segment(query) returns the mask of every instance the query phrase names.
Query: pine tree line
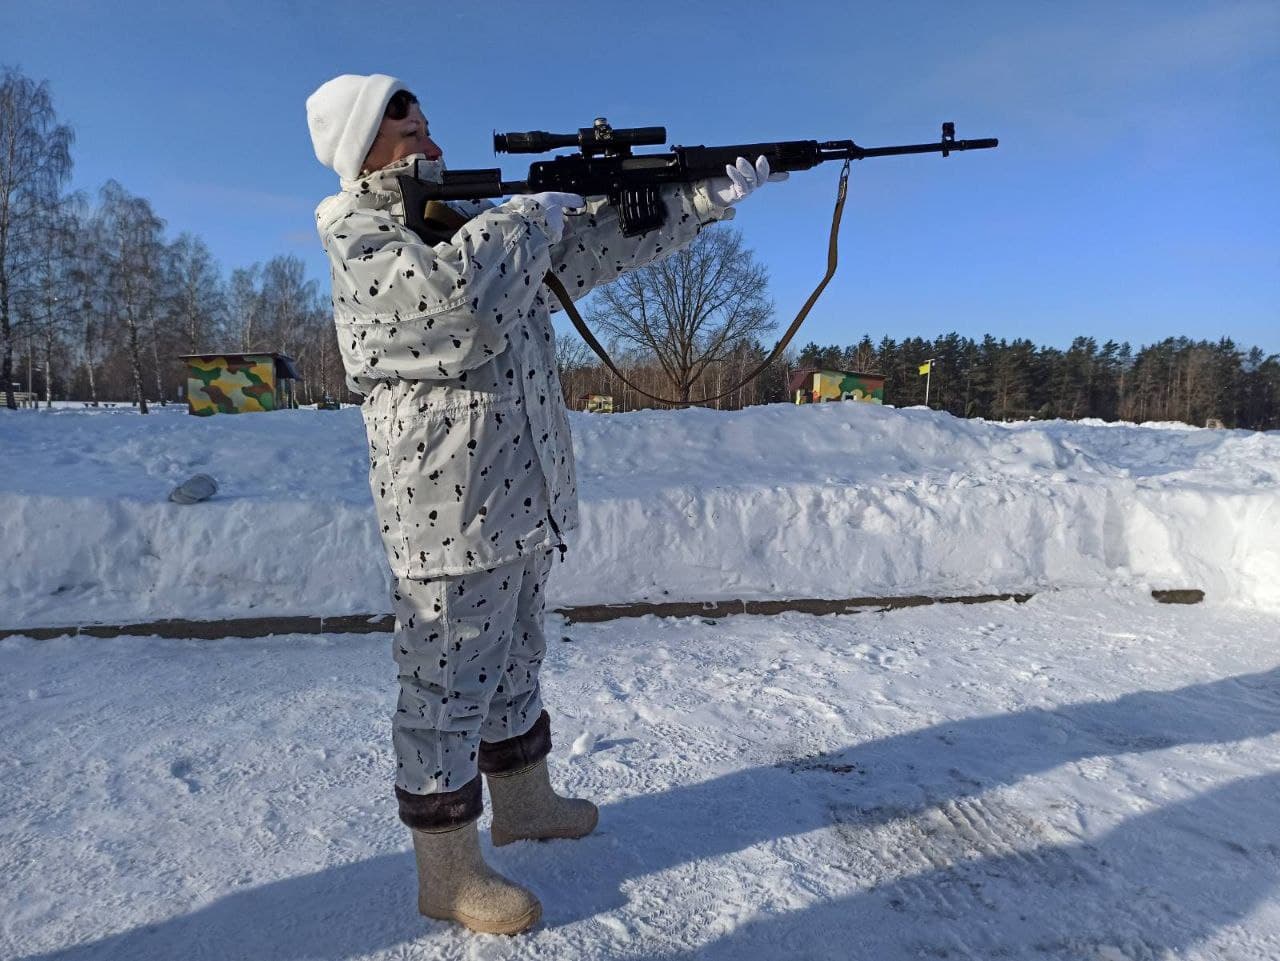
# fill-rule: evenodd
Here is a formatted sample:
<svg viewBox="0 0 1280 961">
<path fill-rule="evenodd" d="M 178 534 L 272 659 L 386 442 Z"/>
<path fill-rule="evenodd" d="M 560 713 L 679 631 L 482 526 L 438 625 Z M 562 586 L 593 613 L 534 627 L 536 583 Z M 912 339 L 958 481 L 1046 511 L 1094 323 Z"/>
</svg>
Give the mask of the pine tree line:
<svg viewBox="0 0 1280 961">
<path fill-rule="evenodd" d="M 1241 349 L 1227 338 L 1214 342 L 1172 337 L 1134 351 L 1131 344 L 1077 337 L 1067 349 L 1037 346 L 1028 339 L 999 340 L 987 334 L 978 341 L 952 332 L 933 340 L 884 338 L 875 343 L 868 335 L 850 346 L 807 344 L 773 364 L 756 382 L 711 405 L 719 410 L 791 400 L 786 386 L 796 370 L 824 368 L 884 375 L 886 403 L 901 407 L 924 404 L 926 379 L 918 373 L 921 365 L 932 358 L 929 406 L 958 416 L 1002 420 L 1095 418 L 1110 421 L 1177 421 L 1200 426 L 1217 421 L 1223 426 L 1259 430 L 1280 429 L 1280 356 L 1265 354 L 1260 348 Z M 569 406 L 581 408 L 584 394 L 614 395 L 617 410 L 659 407 L 622 385 L 576 337 L 563 337 L 559 346 L 560 370 Z M 695 384 L 691 396 L 694 403 L 734 383 L 766 355 L 759 341 L 739 344 L 730 359 Z M 625 375 L 647 391 L 659 393 L 668 386 L 657 363 L 639 353 L 616 355 Z"/>
<path fill-rule="evenodd" d="M 920 338 L 872 340 L 868 337 L 849 347 L 806 345 L 799 354 L 798 364 L 883 373 L 886 378 L 886 402 L 902 406 L 924 403 L 925 380 L 917 371 L 931 357 L 935 362 L 930 380 L 930 406 L 959 416 L 998 419 L 1091 418 L 1134 421 L 1179 421 L 1199 426 L 1217 420 L 1225 426 L 1259 430 L 1280 428 L 1280 356 L 1268 355 L 1258 348 L 1241 349 L 1232 340 L 1202 341 L 1174 337 L 1134 350 L 1130 344 L 1077 336 L 1067 349 L 1038 346 L 1028 339 L 998 340 L 989 335 L 977 340 L 950 333 L 930 341 Z"/>
</svg>

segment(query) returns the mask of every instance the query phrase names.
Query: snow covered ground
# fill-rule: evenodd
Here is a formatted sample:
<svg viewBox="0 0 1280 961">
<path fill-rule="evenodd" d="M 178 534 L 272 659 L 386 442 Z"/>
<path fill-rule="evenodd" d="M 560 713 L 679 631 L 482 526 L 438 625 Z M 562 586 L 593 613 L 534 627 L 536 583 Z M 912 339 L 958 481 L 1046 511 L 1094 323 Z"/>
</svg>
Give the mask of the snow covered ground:
<svg viewBox="0 0 1280 961">
<path fill-rule="evenodd" d="M 48 961 L 207 959 L 796 959 L 1035 958 L 1089 961 L 1280 958 L 1280 435 L 1155 425 L 991 424 L 928 412 L 836 405 L 575 417 L 585 525 L 550 585 L 555 603 L 1041 591 L 1030 603 L 922 608 L 882 614 L 630 620 L 570 627 L 553 618 L 546 676 L 558 783 L 602 802 L 601 830 L 583 841 L 514 845 L 489 854 L 544 897 L 545 923 L 519 939 L 471 936 L 416 916 L 408 834 L 395 817 L 388 732 L 395 677 L 386 636 L 297 636 L 204 642 L 130 638 L 0 642 L 0 958 Z M 358 410 L 197 419 L 171 407 L 144 419 L 125 409 L 29 411 L 0 415 L 0 626 L 386 611 L 386 574 L 375 529 Z M 168 490 L 195 471 L 213 474 L 223 487 L 215 499 L 186 508 L 166 502 Z M 1149 588 L 1203 587 L 1209 602 L 1192 608 L 1155 605 Z"/>
<path fill-rule="evenodd" d="M 1047 593 L 1023 605 L 946 606 L 857 616 L 642 620 L 567 627 L 553 619 L 546 680 L 555 740 L 554 779 L 602 803 L 600 831 L 581 842 L 523 843 L 487 853 L 543 896 L 545 923 L 519 939 L 470 935 L 415 915 L 412 858 L 390 794 L 389 717 L 394 676 L 386 637 L 285 637 L 207 642 L 77 639 L 0 641 L 0 851 L 0 958 L 51 961 L 210 959 L 790 959 L 1042 958 L 1075 961 L 1278 958 L 1280 941 L 1280 615 L 1248 606 L 1165 607 L 1129 587 Z"/>
<path fill-rule="evenodd" d="M 1280 607 L 1280 434 L 1149 425 L 1050 422 L 1007 425 L 957 419 L 923 409 L 898 410 L 851 403 L 810 406 L 775 405 L 731 413 L 702 410 L 574 416 L 584 524 L 551 588 L 555 603 L 979 593 L 1112 585 L 1204 588 L 1211 601 Z M 25 411 L 0 417 L 0 444 L 7 470 L 0 472 L 0 627 L 258 615 L 374 613 L 388 610 L 385 568 L 366 481 L 367 457 L 358 409 L 194 418 L 172 405 L 144 418 L 126 409 Z M 166 501 L 168 490 L 196 471 L 217 477 L 222 491 L 211 501 L 185 508 Z"/>
</svg>

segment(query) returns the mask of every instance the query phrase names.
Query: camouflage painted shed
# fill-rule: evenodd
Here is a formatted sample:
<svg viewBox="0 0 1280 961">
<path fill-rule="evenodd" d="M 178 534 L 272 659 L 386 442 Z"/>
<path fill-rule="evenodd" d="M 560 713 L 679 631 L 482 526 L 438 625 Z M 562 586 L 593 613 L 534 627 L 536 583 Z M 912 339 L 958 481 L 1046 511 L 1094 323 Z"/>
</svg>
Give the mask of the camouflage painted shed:
<svg viewBox="0 0 1280 961">
<path fill-rule="evenodd" d="M 583 394 L 580 398 L 583 405 L 582 410 L 587 412 L 610 413 L 615 412 L 613 395 L 593 394 Z"/>
<path fill-rule="evenodd" d="M 182 355 L 188 369 L 187 390 L 188 413 L 192 415 L 207 416 L 215 414 L 266 411 L 296 407 L 292 382 L 300 377 L 292 358 L 278 353 L 219 353 Z"/>
<path fill-rule="evenodd" d="M 879 374 L 815 368 L 804 368 L 793 373 L 788 385 L 790 392 L 796 404 L 817 403 L 829 401 L 850 400 L 883 405 L 885 377 Z"/>
</svg>

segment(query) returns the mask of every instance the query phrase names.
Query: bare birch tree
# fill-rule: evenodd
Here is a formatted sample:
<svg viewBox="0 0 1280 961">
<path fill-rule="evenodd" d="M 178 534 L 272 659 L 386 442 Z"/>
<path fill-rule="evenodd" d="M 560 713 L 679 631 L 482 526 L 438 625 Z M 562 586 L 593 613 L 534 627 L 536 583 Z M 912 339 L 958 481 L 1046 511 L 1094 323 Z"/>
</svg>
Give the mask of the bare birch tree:
<svg viewBox="0 0 1280 961">
<path fill-rule="evenodd" d="M 82 253 L 80 229 L 85 213 L 84 198 L 77 194 L 58 200 L 45 213 L 44 228 L 31 238 L 32 267 L 30 281 L 16 292 L 14 302 L 29 329 L 29 365 L 37 349 L 43 356 L 43 391 L 46 407 L 52 407 L 55 355 L 63 354 L 63 341 L 75 303 L 77 266 Z"/>
<path fill-rule="evenodd" d="M 16 408 L 12 385 L 15 326 L 13 299 L 25 285 L 32 283 L 34 240 L 47 224 L 48 214 L 71 170 L 70 146 L 73 140 L 72 128 L 58 123 L 47 85 L 33 80 L 10 68 L 0 74 L 0 374 L 7 408 Z"/>
<path fill-rule="evenodd" d="M 99 372 L 112 346 L 114 330 L 110 329 L 106 284 L 107 268 L 104 258 L 104 249 L 98 240 L 103 222 L 99 212 L 91 210 L 83 197 L 76 195 L 70 205 L 70 229 L 78 241 L 65 276 L 65 298 L 67 305 L 67 334 L 70 355 L 84 371 L 90 403 L 98 404 Z"/>
<path fill-rule="evenodd" d="M 143 383 L 140 337 L 155 320 L 162 298 L 159 267 L 164 248 L 162 237 L 163 223 L 145 199 L 131 195 L 117 182 L 109 180 L 102 190 L 99 242 L 103 245 L 108 304 L 125 326 L 135 401 L 141 414 L 149 413 Z"/>
<path fill-rule="evenodd" d="M 225 310 L 225 293 L 217 265 L 205 242 L 197 236 L 184 232 L 168 247 L 169 273 L 173 281 L 167 304 L 171 329 L 182 332 L 185 347 L 188 353 L 197 353 L 204 349 L 220 349 L 210 341 L 217 336 Z"/>
<path fill-rule="evenodd" d="M 229 326 L 238 336 L 240 351 L 247 352 L 257 349 L 255 340 L 259 335 L 262 300 L 259 289 L 260 264 L 255 264 L 247 268 L 236 268 L 231 273 L 228 288 L 228 302 Z"/>
</svg>

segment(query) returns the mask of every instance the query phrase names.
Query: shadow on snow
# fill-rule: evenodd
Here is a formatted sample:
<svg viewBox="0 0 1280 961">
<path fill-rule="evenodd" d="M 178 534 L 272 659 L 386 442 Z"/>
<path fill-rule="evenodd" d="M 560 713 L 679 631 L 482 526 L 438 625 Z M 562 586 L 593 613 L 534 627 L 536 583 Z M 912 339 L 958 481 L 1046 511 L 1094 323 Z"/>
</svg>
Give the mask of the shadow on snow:
<svg viewBox="0 0 1280 961">
<path fill-rule="evenodd" d="M 1225 744 L 1280 732 L 1280 668 L 1166 691 L 1137 692 L 1112 700 L 961 720 L 850 746 L 837 752 L 787 759 L 607 805 L 597 835 L 572 844 L 518 845 L 497 855 L 496 865 L 545 893 L 546 926 L 560 927 L 624 906 L 623 884 L 646 875 L 760 846 L 786 845 L 793 836 L 825 829 L 824 868 L 848 873 L 851 886 L 867 873 L 886 874 L 886 857 L 905 871 L 883 884 L 786 914 L 770 913 L 701 948 L 662 955 L 664 959 L 743 958 L 767 947 L 805 957 L 894 957 L 933 953 L 1024 956 L 1027 952 L 1080 956 L 1084 945 L 1107 945 L 1139 959 L 1185 948 L 1236 921 L 1273 891 L 1280 878 L 1280 846 L 1267 839 L 1266 826 L 1280 823 L 1280 774 L 1246 778 L 1125 821 L 1094 842 L 1043 843 L 1052 832 L 1031 813 L 1002 808 L 990 790 L 1064 765 L 1105 763 L 1109 757 L 1192 745 Z M 381 951 L 446 929 L 416 916 L 415 879 L 409 854 L 400 852 L 232 893 L 192 913 L 66 949 L 30 956 L 26 961 L 165 958 L 204 954 L 225 958 L 344 958 Z"/>
</svg>

